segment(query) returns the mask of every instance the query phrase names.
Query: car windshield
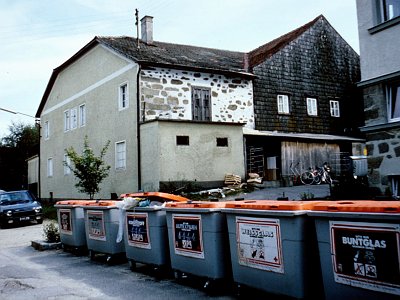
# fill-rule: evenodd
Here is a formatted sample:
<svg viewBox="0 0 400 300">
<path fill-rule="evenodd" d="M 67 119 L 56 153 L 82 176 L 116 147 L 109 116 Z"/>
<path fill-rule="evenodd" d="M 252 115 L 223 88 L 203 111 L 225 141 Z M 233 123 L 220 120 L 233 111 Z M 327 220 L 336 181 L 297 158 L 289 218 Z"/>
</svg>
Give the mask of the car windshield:
<svg viewBox="0 0 400 300">
<path fill-rule="evenodd" d="M 33 199 L 29 193 L 25 192 L 9 192 L 1 194 L 0 195 L 0 204 L 3 205 L 10 205 L 20 203 L 26 203 L 32 201 L 33 201 Z"/>
</svg>

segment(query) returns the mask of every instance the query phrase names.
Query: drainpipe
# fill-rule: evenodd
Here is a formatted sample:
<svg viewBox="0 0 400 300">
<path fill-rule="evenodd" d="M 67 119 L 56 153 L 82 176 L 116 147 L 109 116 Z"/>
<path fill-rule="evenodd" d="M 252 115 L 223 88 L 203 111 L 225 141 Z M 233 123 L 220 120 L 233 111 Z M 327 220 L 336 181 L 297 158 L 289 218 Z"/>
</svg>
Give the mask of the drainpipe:
<svg viewBox="0 0 400 300">
<path fill-rule="evenodd" d="M 137 83 L 136 88 L 137 86 L 137 96 L 136 94 L 137 100 L 137 146 L 138 154 L 137 152 L 138 163 L 137 168 L 138 166 L 138 175 L 137 173 L 138 179 L 137 178 L 138 185 L 138 191 L 142 190 L 141 184 L 142 186 L 141 177 L 141 144 L 140 123 L 140 78 L 141 68 L 140 64 L 138 64 Z"/>
</svg>

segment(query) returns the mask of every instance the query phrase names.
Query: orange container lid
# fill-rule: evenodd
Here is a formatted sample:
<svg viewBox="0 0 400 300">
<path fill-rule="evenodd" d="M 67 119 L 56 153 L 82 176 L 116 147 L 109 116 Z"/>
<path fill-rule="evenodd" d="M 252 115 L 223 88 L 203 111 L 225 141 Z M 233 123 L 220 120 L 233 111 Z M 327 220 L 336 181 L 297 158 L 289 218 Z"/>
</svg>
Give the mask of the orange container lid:
<svg viewBox="0 0 400 300">
<path fill-rule="evenodd" d="M 227 201 L 225 207 L 228 208 L 242 209 L 263 210 L 287 210 L 291 211 L 300 210 L 310 210 L 316 203 L 320 203 L 320 201 L 289 201 L 267 200 L 241 200 L 239 201 Z"/>
<path fill-rule="evenodd" d="M 400 201 L 385 201 L 363 200 L 358 200 L 354 201 L 350 200 L 343 200 L 341 201 L 324 201 L 314 205 L 312 209 L 314 211 L 340 212 L 356 212 L 379 213 L 400 213 Z"/>
<path fill-rule="evenodd" d="M 225 202 L 218 202 L 200 201 L 190 201 L 186 202 L 170 202 L 166 203 L 166 207 L 171 208 L 224 208 L 225 206 Z"/>
<path fill-rule="evenodd" d="M 119 201 L 111 200 L 97 200 L 95 201 L 88 201 L 84 203 L 81 204 L 81 206 L 98 206 L 96 207 L 102 206 L 100 207 L 116 206 L 116 203 Z"/>
<path fill-rule="evenodd" d="M 142 193 L 136 193 L 122 194 L 121 193 L 120 198 L 130 197 L 137 198 L 155 198 L 160 201 L 163 202 L 169 201 L 180 202 L 186 202 L 190 199 L 181 196 L 167 193 L 159 192 L 144 192 Z"/>
<path fill-rule="evenodd" d="M 56 205 L 66 205 L 75 206 L 86 205 L 88 203 L 92 203 L 97 201 L 93 200 L 61 200 L 56 202 Z"/>
</svg>

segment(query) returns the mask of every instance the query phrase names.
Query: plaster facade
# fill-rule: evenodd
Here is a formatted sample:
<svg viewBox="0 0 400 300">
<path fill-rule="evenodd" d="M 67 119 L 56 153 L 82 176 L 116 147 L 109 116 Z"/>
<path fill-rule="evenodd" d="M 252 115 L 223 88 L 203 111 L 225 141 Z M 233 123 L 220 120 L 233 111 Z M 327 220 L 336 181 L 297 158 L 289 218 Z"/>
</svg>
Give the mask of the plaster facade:
<svg viewBox="0 0 400 300">
<path fill-rule="evenodd" d="M 137 163 L 136 123 L 136 81 L 138 69 L 138 65 L 119 56 L 101 46 L 97 46 L 59 73 L 41 115 L 41 149 L 40 153 L 41 161 L 41 198 L 87 198 L 86 194 L 78 193 L 75 187 L 76 180 L 72 173 L 66 173 L 63 165 L 65 149 L 72 147 L 80 154 L 82 150 L 85 136 L 88 137 L 90 147 L 94 149 L 95 155 L 99 155 L 100 149 L 110 140 L 109 147 L 105 157 L 105 163 L 111 166 L 109 176 L 102 182 L 100 193 L 95 197 L 110 198 L 110 193 L 125 193 L 137 190 L 137 185 L 131 178 L 137 178 Z M 84 104 L 86 117 L 85 124 L 78 123 L 76 128 L 65 129 L 65 112 L 77 109 L 79 119 L 79 108 Z M 116 169 L 115 162 L 115 142 L 126 141 L 126 167 L 122 169 Z M 119 86 L 124 83 L 128 84 L 129 107 L 123 110 L 119 109 Z M 51 159 L 52 171 L 49 175 L 49 164 Z"/>
<path fill-rule="evenodd" d="M 158 190 L 162 185 L 177 182 L 193 182 L 204 187 L 208 186 L 222 185 L 226 173 L 235 174 L 245 178 L 244 165 L 242 124 L 224 123 L 207 123 L 180 121 L 154 120 L 141 125 L 142 147 L 142 186 L 145 191 Z M 188 144 L 180 145 L 177 141 L 177 137 L 187 137 Z M 218 146 L 217 138 L 226 139 L 227 145 Z"/>
</svg>

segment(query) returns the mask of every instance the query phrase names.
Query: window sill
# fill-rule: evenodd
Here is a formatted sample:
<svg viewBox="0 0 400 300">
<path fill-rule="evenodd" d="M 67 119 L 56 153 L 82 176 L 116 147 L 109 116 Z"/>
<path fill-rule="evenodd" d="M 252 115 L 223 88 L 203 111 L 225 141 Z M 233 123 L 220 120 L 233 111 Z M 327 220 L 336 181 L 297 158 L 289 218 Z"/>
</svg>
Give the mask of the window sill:
<svg viewBox="0 0 400 300">
<path fill-rule="evenodd" d="M 399 16 L 392 19 L 379 24 L 369 29 L 368 28 L 368 32 L 371 34 L 374 34 L 381 31 L 396 25 L 400 23 L 400 16 Z"/>
</svg>

